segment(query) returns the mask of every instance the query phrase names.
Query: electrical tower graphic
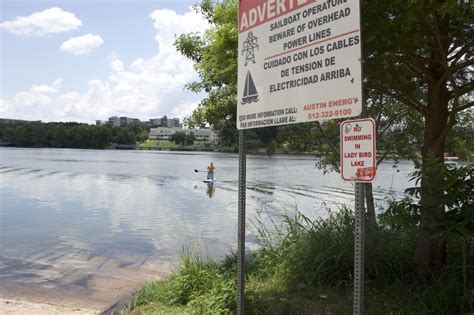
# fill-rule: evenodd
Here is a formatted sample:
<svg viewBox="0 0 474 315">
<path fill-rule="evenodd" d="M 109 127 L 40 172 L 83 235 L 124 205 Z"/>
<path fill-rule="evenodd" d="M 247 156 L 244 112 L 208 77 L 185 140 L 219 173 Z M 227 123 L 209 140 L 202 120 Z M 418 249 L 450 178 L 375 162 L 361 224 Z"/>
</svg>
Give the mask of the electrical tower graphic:
<svg viewBox="0 0 474 315">
<path fill-rule="evenodd" d="M 258 38 L 253 35 L 253 32 L 249 32 L 247 38 L 243 43 L 243 47 L 242 54 L 246 53 L 245 67 L 249 63 L 247 62 L 252 61 L 253 63 L 257 62 L 255 60 L 255 51 L 254 53 L 255 48 L 259 48 L 258 42 Z"/>
</svg>

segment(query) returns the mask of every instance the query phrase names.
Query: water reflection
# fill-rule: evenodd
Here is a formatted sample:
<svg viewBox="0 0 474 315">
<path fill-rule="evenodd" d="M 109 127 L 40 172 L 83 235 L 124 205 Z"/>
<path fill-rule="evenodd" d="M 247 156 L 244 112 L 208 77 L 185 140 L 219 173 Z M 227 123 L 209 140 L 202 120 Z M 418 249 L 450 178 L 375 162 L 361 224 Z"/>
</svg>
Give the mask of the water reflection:
<svg viewBox="0 0 474 315">
<path fill-rule="evenodd" d="M 215 188 L 214 183 L 207 183 L 207 192 L 206 192 L 210 199 L 211 198 L 212 198 L 215 192 Z"/>
<path fill-rule="evenodd" d="M 13 283 L 36 283 L 41 289 L 62 290 L 86 290 L 85 296 L 92 299 L 93 286 L 101 289 L 110 288 L 116 275 L 126 275 L 127 281 L 138 282 L 148 278 L 162 264 L 175 261 L 178 251 L 184 247 L 196 247 L 208 257 L 220 257 L 236 246 L 237 216 L 238 158 L 235 154 L 196 153 L 94 151 L 90 150 L 0 149 L 0 279 L 0 292 Z M 327 214 L 324 205 L 330 206 L 352 202 L 354 189 L 351 184 L 342 183 L 337 174 L 326 175 L 314 168 L 315 160 L 311 158 L 249 156 L 247 163 L 247 209 L 249 221 L 260 211 L 276 214 L 284 214 L 297 208 L 310 218 Z M 399 196 L 407 185 L 408 173 L 413 169 L 410 163 L 399 163 L 397 169 L 382 164 L 374 188 L 374 197 L 378 203 L 383 203 L 388 193 Z M 211 160 L 219 165 L 219 184 L 203 183 L 201 173 L 193 171 Z M 247 244 L 254 247 L 257 242 L 250 228 L 247 232 Z M 120 285 L 126 286 L 130 284 L 119 276 Z"/>
</svg>

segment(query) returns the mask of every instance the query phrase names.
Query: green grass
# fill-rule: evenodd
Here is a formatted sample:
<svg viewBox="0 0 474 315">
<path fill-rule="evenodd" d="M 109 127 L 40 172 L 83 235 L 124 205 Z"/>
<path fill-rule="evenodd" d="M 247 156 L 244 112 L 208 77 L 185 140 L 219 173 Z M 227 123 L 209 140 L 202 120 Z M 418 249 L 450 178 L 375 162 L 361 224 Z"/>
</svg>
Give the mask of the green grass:
<svg viewBox="0 0 474 315">
<path fill-rule="evenodd" d="M 353 244 L 354 218 L 349 209 L 341 209 L 336 212 L 330 212 L 327 218 L 312 221 L 298 213 L 292 217 L 283 217 L 281 223 L 273 222 L 274 229 L 270 230 L 263 225 L 264 217 L 257 220 L 256 227 L 262 247 L 248 255 L 246 262 L 246 314 L 347 314 L 352 312 Z M 462 274 L 456 248 L 450 248 L 452 259 L 440 277 L 428 285 L 417 283 L 412 257 L 414 251 L 416 231 L 411 223 L 400 225 L 399 210 L 387 212 L 378 229 L 366 230 L 365 311 L 369 314 L 407 313 L 428 314 L 439 314 L 468 313 L 473 311 L 470 297 L 463 295 Z M 236 309 L 235 290 L 236 260 L 234 255 L 229 255 L 219 262 L 205 260 L 197 253 L 182 254 L 180 267 L 166 279 L 145 285 L 134 297 L 128 314 L 234 314 Z M 473 257 L 470 257 L 469 273 L 473 274 Z"/>
<path fill-rule="evenodd" d="M 148 139 L 140 145 L 143 148 L 152 148 L 171 149 L 181 149 L 179 148 L 188 149 L 205 149 L 209 148 L 210 145 L 205 143 L 200 143 L 196 142 L 192 145 L 184 146 L 180 146 L 173 142 L 169 141 L 164 141 L 152 140 Z"/>
<path fill-rule="evenodd" d="M 235 289 L 234 276 L 221 265 L 214 262 L 206 262 L 197 256 L 188 255 L 181 258 L 182 265 L 179 270 L 166 279 L 157 282 L 153 282 L 146 285 L 135 295 L 131 307 L 133 311 L 132 314 L 158 314 L 161 312 L 168 314 L 191 314 L 196 313 L 231 314 L 235 307 L 233 300 Z"/>
<path fill-rule="evenodd" d="M 166 149 L 174 148 L 178 148 L 178 147 L 175 143 L 168 141 L 147 140 L 146 140 L 141 146 L 143 148 L 151 148 L 160 147 Z"/>
</svg>

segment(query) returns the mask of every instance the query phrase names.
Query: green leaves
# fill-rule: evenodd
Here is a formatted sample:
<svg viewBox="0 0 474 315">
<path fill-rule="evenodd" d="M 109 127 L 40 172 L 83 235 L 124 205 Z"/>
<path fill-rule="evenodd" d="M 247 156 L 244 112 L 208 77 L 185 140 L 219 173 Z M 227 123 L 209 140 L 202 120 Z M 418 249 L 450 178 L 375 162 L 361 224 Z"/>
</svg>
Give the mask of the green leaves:
<svg viewBox="0 0 474 315">
<path fill-rule="evenodd" d="M 20 147 L 43 147 L 66 148 L 80 148 L 103 149 L 113 144 L 120 144 L 133 145 L 138 141 L 143 141 L 148 138 L 149 128 L 141 123 L 119 127 L 103 126 L 96 126 L 80 123 L 51 123 L 31 122 L 23 124 L 0 126 L 0 137 L 7 139 L 13 144 Z"/>
<path fill-rule="evenodd" d="M 216 3 L 209 0 L 205 0 L 194 8 L 210 22 L 210 27 L 204 34 L 190 33 L 180 35 L 174 43 L 179 52 L 194 62 L 194 66 L 201 80 L 187 84 L 186 88 L 194 92 L 206 92 L 207 95 L 190 117 L 186 119 L 187 124 L 191 126 L 213 125 L 222 120 L 235 120 L 236 116 L 237 50 L 238 43 L 237 22 L 237 2 L 233 0 L 226 0 Z"/>
<path fill-rule="evenodd" d="M 409 188 L 405 191 L 412 197 L 419 198 L 423 193 L 429 195 L 437 191 L 439 187 L 434 187 L 429 183 L 441 183 L 443 194 L 440 199 L 448 210 L 442 215 L 437 215 L 435 209 L 429 209 L 428 217 L 437 232 L 432 236 L 435 238 L 445 240 L 458 237 L 467 238 L 474 236 L 474 165 L 469 165 L 458 167 L 449 167 L 432 157 L 428 160 L 427 171 L 422 172 L 421 170 L 414 172 L 412 179 L 415 183 L 416 187 Z M 421 181 L 428 182 L 424 186 L 420 186 Z M 436 176 L 437 180 L 433 180 Z"/>
<path fill-rule="evenodd" d="M 203 39 L 196 33 L 190 33 L 186 34 L 182 34 L 176 39 L 175 44 L 178 48 L 181 53 L 182 54 L 189 59 L 193 60 L 195 62 L 199 63 L 203 57 L 202 50 L 205 45 Z"/>
</svg>

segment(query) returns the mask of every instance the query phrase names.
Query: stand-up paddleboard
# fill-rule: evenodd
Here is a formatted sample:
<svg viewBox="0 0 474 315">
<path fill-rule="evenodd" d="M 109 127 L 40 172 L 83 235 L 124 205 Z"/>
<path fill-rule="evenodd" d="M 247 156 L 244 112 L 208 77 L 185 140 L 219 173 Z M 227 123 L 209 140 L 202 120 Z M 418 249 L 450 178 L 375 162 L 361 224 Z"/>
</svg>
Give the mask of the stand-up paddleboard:
<svg viewBox="0 0 474 315">
<path fill-rule="evenodd" d="M 215 183 L 217 180 L 217 178 L 213 178 L 215 179 L 207 179 L 202 182 L 207 183 L 209 184 L 210 183 Z"/>
</svg>

